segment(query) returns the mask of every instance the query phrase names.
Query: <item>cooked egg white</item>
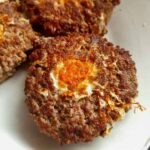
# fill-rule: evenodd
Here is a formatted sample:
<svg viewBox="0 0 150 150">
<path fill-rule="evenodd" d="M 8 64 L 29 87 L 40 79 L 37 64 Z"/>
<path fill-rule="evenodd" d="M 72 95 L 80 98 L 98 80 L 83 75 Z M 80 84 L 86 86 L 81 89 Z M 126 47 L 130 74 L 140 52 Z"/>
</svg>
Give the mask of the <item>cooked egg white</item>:
<svg viewBox="0 0 150 150">
<path fill-rule="evenodd" d="M 86 83 L 85 94 L 80 94 L 80 92 L 76 90 L 76 91 L 73 92 L 74 98 L 78 100 L 85 97 L 89 96 L 93 94 L 94 85 L 93 85 L 90 83 Z M 59 86 L 58 82 L 58 78 L 57 77 L 54 73 L 55 72 L 51 72 L 50 74 L 50 78 L 51 78 L 53 82 L 53 87 L 54 85 L 55 89 L 59 91 L 59 94 L 62 94 L 68 91 L 68 87 L 66 86 L 67 87 L 63 87 Z"/>
<path fill-rule="evenodd" d="M 93 83 L 91 80 L 91 76 L 94 77 L 96 73 L 96 69 L 94 65 L 89 63 L 90 62 L 82 62 L 79 60 L 71 59 L 63 62 L 58 63 L 54 69 L 50 73 L 50 77 L 53 82 L 53 85 L 60 95 L 71 96 L 78 100 L 85 97 L 89 96 L 93 94 L 93 90 L 95 87 L 94 81 Z M 79 68 L 81 69 L 78 69 Z"/>
</svg>

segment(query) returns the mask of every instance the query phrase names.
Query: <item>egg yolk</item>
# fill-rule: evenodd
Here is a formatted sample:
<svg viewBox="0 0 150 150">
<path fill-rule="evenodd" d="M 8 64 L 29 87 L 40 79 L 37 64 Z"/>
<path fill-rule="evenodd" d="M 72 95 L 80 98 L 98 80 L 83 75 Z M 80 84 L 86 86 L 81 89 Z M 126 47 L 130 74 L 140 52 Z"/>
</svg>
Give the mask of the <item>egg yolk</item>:
<svg viewBox="0 0 150 150">
<path fill-rule="evenodd" d="M 74 59 L 68 59 L 57 65 L 55 69 L 55 75 L 57 76 L 58 84 L 60 88 L 67 88 L 67 90 L 62 94 L 71 95 L 75 92 L 79 93 L 80 94 L 86 94 L 86 87 L 87 89 L 88 85 L 92 85 L 92 81 L 94 80 L 96 73 L 96 69 L 95 65 L 90 62 L 84 62 L 80 60 Z"/>
</svg>

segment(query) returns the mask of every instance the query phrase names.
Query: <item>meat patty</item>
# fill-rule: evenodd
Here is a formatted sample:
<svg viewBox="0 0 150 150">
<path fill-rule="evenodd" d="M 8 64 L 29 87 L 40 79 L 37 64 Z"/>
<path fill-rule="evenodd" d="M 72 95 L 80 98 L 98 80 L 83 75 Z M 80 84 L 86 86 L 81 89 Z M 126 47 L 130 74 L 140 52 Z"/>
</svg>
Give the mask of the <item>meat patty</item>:
<svg viewBox="0 0 150 150">
<path fill-rule="evenodd" d="M 45 35 L 48 36 L 64 35 L 71 32 L 93 33 L 99 33 L 104 34 L 106 31 L 106 25 L 111 14 L 115 6 L 120 3 L 120 0 L 22 0 L 21 2 L 22 6 L 34 27 Z"/>
<path fill-rule="evenodd" d="M 75 33 L 67 36 L 63 36 L 52 38 L 43 39 L 41 42 L 36 44 L 36 50 L 30 55 L 31 65 L 29 68 L 25 86 L 26 102 L 30 113 L 41 131 L 55 139 L 60 144 L 66 144 L 92 141 L 95 137 L 107 135 L 113 127 L 113 123 L 124 118 L 125 112 L 127 112 L 134 101 L 137 94 L 137 84 L 135 63 L 133 61 L 128 51 L 126 51 L 118 46 L 115 46 L 111 43 L 97 35 L 81 34 Z"/>
<path fill-rule="evenodd" d="M 32 29 L 31 25 L 30 25 L 28 20 L 24 18 L 24 16 L 19 12 L 18 8 L 18 4 L 15 2 L 11 2 L 5 1 L 7 2 L 0 2 L 0 82 L 4 81 L 4 80 L 10 76 L 15 72 L 15 68 L 20 65 L 20 64 L 26 60 L 26 56 L 25 52 L 31 49 L 32 49 L 32 43 L 36 38 L 35 32 Z"/>
</svg>

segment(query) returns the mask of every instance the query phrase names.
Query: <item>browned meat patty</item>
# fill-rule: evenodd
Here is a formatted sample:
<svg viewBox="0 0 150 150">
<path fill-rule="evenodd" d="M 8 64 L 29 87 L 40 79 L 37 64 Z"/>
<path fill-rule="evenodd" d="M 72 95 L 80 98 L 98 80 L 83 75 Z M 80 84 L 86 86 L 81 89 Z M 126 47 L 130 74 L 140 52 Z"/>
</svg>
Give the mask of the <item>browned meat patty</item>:
<svg viewBox="0 0 150 150">
<path fill-rule="evenodd" d="M 21 2 L 24 10 L 29 18 L 34 27 L 43 33 L 47 36 L 51 36 L 62 35 L 66 34 L 70 32 L 94 33 L 99 33 L 104 34 L 106 31 L 106 25 L 111 14 L 115 6 L 120 3 L 120 0 L 22 0 Z"/>
<path fill-rule="evenodd" d="M 28 20 L 25 19 L 23 15 L 19 12 L 17 3 L 13 2 L 9 2 L 8 1 L 4 2 L 1 2 L 0 5 L 0 82 L 4 81 L 4 80 L 10 76 L 15 72 L 15 68 L 20 65 L 20 64 L 26 60 L 26 56 L 25 52 L 31 49 L 32 49 L 32 43 L 33 41 L 36 37 Z"/>
<path fill-rule="evenodd" d="M 60 37 L 45 39 L 36 45 L 36 50 L 30 55 L 31 65 L 28 71 L 28 76 L 26 80 L 26 85 L 25 89 L 26 97 L 26 103 L 33 118 L 42 132 L 52 137 L 60 144 L 66 144 L 92 141 L 95 137 L 107 135 L 112 128 L 114 122 L 123 119 L 124 115 L 129 109 L 137 94 L 137 85 L 135 64 L 131 58 L 129 52 L 117 46 L 113 46 L 113 44 L 104 39 L 99 36 L 84 34 L 86 35 L 79 34 L 71 34 L 65 37 Z"/>
</svg>

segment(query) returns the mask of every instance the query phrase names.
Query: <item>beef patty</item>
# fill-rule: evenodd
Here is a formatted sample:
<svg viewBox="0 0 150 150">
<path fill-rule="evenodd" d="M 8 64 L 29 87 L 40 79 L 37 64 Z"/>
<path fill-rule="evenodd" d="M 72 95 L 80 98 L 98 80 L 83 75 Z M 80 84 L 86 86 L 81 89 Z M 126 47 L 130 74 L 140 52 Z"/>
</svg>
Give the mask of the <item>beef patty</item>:
<svg viewBox="0 0 150 150">
<path fill-rule="evenodd" d="M 34 41 L 36 37 L 35 32 L 33 32 L 31 25 L 30 25 L 28 20 L 24 18 L 24 16 L 19 12 L 18 8 L 18 4 L 15 2 L 11 2 L 5 1 L 7 2 L 1 2 L 0 5 L 0 82 L 4 81 L 4 80 L 10 76 L 15 72 L 15 68 L 20 65 L 20 64 L 26 60 L 26 56 L 25 52 L 31 49 L 32 49 L 32 45 L 33 39 Z"/>
<path fill-rule="evenodd" d="M 21 2 L 23 9 L 26 13 L 34 27 L 38 30 L 45 34 L 43 35 L 50 36 L 63 35 L 72 32 L 93 33 L 99 33 L 104 34 L 106 31 L 106 25 L 110 17 L 114 7 L 121 2 L 119 1 L 121 0 L 22 0 Z"/>
<path fill-rule="evenodd" d="M 42 132 L 52 137 L 60 144 L 66 144 L 92 141 L 95 137 L 107 135 L 113 127 L 113 123 L 124 118 L 125 113 L 128 111 L 133 102 L 137 94 L 137 84 L 135 64 L 131 58 L 129 52 L 117 46 L 115 46 L 111 43 L 97 35 L 79 34 L 75 33 L 64 37 L 49 38 L 41 40 L 41 42 L 36 44 L 36 50 L 30 55 L 31 65 L 28 71 L 28 75 L 26 81 L 25 91 L 26 95 L 26 103 L 34 120 Z"/>
</svg>

